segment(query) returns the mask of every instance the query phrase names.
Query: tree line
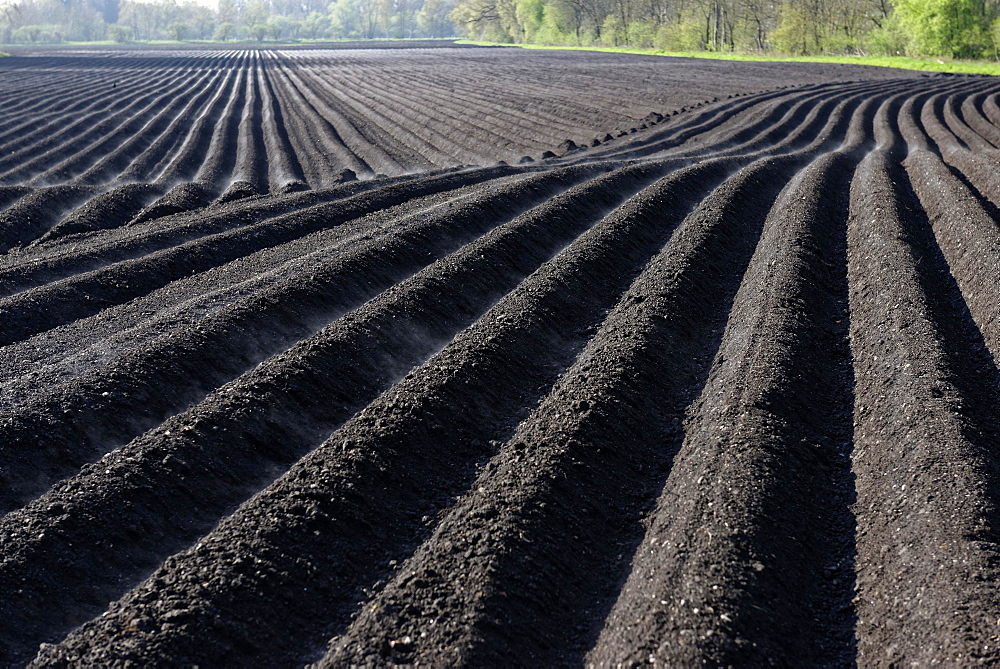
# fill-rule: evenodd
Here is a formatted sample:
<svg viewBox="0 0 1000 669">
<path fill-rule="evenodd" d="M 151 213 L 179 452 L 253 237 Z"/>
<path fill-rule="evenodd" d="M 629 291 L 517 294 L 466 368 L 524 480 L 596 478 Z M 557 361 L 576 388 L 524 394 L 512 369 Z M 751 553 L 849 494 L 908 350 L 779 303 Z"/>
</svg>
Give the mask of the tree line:
<svg viewBox="0 0 1000 669">
<path fill-rule="evenodd" d="M 490 41 L 648 48 L 675 51 L 699 51 L 774 52 L 791 55 L 838 54 L 947 56 L 969 58 L 997 58 L 1000 34 L 1000 0 L 538 0 L 460 0 L 452 17 L 464 33 Z"/>
<path fill-rule="evenodd" d="M 46 43 L 72 41 L 146 42 L 159 40 L 280 41 L 330 39 L 435 38 L 456 36 L 456 29 L 450 18 L 456 0 L 287 0 L 219 0 L 217 10 L 191 0 L 21 0 L 0 2 L 0 43 Z"/>
<path fill-rule="evenodd" d="M 216 10 L 190 0 L 0 0 L 0 43 L 22 43 L 109 40 L 119 42 L 163 40 L 269 40 L 469 37 L 497 42 L 584 46 L 638 47 L 676 51 L 772 52 L 793 55 L 831 54 L 912 55 L 1000 59 L 1000 0 L 332 0 L 220 0 Z"/>
</svg>

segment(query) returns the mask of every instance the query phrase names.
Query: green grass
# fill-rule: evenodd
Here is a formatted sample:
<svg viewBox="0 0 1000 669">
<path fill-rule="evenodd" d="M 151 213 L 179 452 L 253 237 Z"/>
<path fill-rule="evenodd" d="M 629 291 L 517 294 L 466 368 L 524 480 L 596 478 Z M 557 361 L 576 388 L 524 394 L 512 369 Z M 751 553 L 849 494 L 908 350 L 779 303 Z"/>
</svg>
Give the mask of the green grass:
<svg viewBox="0 0 1000 669">
<path fill-rule="evenodd" d="M 458 39 L 455 43 L 485 46 L 509 46 L 530 49 L 545 49 L 576 50 L 647 55 L 725 60 L 771 62 L 812 62 L 863 65 L 925 71 L 976 74 L 1000 75 L 1000 63 L 984 61 L 946 61 L 930 58 L 862 56 L 822 56 L 790 57 L 749 54 L 711 52 L 673 52 L 660 50 L 604 47 L 547 46 L 522 44 L 517 45 Z"/>
</svg>

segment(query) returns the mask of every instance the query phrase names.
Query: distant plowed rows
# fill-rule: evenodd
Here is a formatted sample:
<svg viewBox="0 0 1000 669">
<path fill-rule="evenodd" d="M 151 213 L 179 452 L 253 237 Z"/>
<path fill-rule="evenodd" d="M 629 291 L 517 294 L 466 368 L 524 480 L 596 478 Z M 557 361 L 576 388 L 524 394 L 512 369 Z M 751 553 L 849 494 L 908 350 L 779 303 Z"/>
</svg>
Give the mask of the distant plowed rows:
<svg viewBox="0 0 1000 669">
<path fill-rule="evenodd" d="M 334 78 L 371 55 L 302 52 L 149 58 L 130 78 L 96 67 L 66 79 L 67 98 L 12 92 L 3 132 L 22 122 L 23 156 L 0 159 L 7 176 L 5 231 L 27 231 L 0 260 L 0 660 L 15 665 L 386 665 L 763 665 L 975 664 L 999 662 L 1000 344 L 1000 84 L 988 77 L 869 78 L 719 98 L 633 134 L 531 164 L 428 170 L 501 155 L 496 146 L 553 146 L 584 121 L 560 125 L 560 104 L 516 112 L 489 98 L 451 98 L 430 69 L 415 90 L 394 90 L 386 68 Z M 55 174 L 70 216 L 33 225 L 28 200 L 47 196 Z M 173 181 L 217 190 L 174 210 L 149 208 Z M 69 135 L 98 99 L 120 111 L 88 124 L 101 151 Z M 145 210 L 94 193 L 98 183 L 135 191 Z M 225 172 L 263 197 L 219 198 Z M 398 175 L 336 184 L 336 169 L 365 169 Z M 588 117 L 617 133 L 608 100 Z M 365 141 L 352 144 L 345 129 L 364 113 Z M 141 124 L 123 109 L 151 108 Z M 183 133 L 166 129 L 188 113 Z"/>
</svg>

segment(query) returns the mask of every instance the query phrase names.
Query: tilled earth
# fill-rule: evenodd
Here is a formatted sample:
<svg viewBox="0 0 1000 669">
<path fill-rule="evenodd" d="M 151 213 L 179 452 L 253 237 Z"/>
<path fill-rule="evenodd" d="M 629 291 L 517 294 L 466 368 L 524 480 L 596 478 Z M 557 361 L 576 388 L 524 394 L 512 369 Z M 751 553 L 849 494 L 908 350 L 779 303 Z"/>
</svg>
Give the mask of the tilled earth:
<svg viewBox="0 0 1000 669">
<path fill-rule="evenodd" d="M 0 665 L 594 665 L 966 665 L 1000 663 L 1000 424 L 1000 176 L 1000 83 L 988 77 L 940 76 L 845 66 L 713 62 L 613 55 L 424 47 L 412 49 L 38 52 L 0 62 Z"/>
</svg>

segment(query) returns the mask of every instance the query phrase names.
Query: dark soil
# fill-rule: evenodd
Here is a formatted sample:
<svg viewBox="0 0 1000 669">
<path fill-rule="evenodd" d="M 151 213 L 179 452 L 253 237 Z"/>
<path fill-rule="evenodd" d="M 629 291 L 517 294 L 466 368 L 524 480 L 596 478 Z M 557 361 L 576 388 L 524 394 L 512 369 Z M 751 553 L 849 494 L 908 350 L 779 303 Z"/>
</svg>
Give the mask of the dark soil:
<svg viewBox="0 0 1000 669">
<path fill-rule="evenodd" d="M 1000 663 L 1000 456 L 1000 302 L 1000 85 L 988 77 L 938 76 L 847 66 L 713 61 L 396 43 L 320 49 L 149 50 L 25 49 L 0 62 L 4 87 L 0 147 L 0 665 L 429 666 L 964 665 Z"/>
</svg>

